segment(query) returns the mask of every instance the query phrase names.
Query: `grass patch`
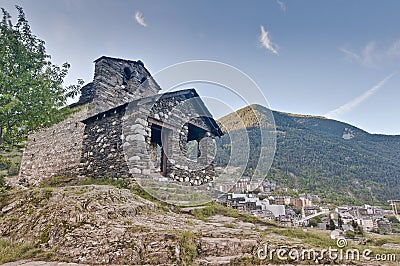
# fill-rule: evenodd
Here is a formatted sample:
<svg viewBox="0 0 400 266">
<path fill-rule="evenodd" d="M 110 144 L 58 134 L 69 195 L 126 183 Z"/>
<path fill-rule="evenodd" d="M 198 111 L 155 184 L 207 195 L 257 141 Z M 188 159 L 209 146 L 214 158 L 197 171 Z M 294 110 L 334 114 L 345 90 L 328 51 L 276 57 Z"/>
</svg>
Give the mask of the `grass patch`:
<svg viewBox="0 0 400 266">
<path fill-rule="evenodd" d="M 0 176 L 0 188 L 4 188 L 5 186 L 5 180 L 3 176 Z"/>
<path fill-rule="evenodd" d="M 60 176 L 56 176 L 48 178 L 47 178 L 41 181 L 40 186 L 41 187 L 60 187 L 68 185 L 74 185 L 78 183 L 79 182 L 76 177 Z"/>
<path fill-rule="evenodd" d="M 102 178 L 87 178 L 80 181 L 75 185 L 81 186 L 90 185 L 104 185 L 113 186 L 119 189 L 128 189 L 134 194 L 142 198 L 150 201 L 154 203 L 161 209 L 165 211 L 176 211 L 174 206 L 161 201 L 153 197 L 138 184 L 129 179 Z"/>
<path fill-rule="evenodd" d="M 162 202 L 158 200 L 152 196 L 147 192 L 138 184 L 135 182 L 131 184 L 129 190 L 134 194 L 140 196 L 140 197 L 153 202 L 161 203 Z"/>
<path fill-rule="evenodd" d="M 228 223 L 224 225 L 224 227 L 229 228 L 235 228 L 235 225 L 231 223 Z"/>
<path fill-rule="evenodd" d="M 375 234 L 369 234 L 367 233 L 366 237 L 372 241 L 376 246 L 380 246 L 386 244 L 393 244 L 400 245 L 400 235 L 398 234 L 387 235 Z"/>
<path fill-rule="evenodd" d="M 48 190 L 52 187 L 77 186 L 99 185 L 100 186 L 112 186 L 119 189 L 128 189 L 134 194 L 140 197 L 150 201 L 154 203 L 162 209 L 174 211 L 175 210 L 173 206 L 160 201 L 152 196 L 148 193 L 140 186 L 135 182 L 129 179 L 117 178 L 91 178 L 91 177 L 80 179 L 78 177 L 58 176 L 54 176 L 56 177 L 47 178 L 40 183 L 40 187 Z"/>
<path fill-rule="evenodd" d="M 14 148 L 16 149 L 5 151 L 0 151 L 0 175 L 9 177 L 18 175 L 22 157 L 22 150 L 19 148 Z"/>
<path fill-rule="evenodd" d="M 4 239 L 0 239 L 0 264 L 11 262 L 23 259 L 27 259 L 36 257 L 37 255 L 41 253 L 41 249 L 36 246 L 35 244 L 28 242 L 12 242 Z"/>
<path fill-rule="evenodd" d="M 178 207 L 169 204 L 159 200 L 155 198 L 142 188 L 138 183 L 134 182 L 134 184 L 132 181 L 129 188 L 132 193 L 142 198 L 150 201 L 156 204 L 157 207 L 165 211 L 173 211 L 171 212 L 179 213 L 179 211 Z"/>
<path fill-rule="evenodd" d="M 195 218 L 200 220 L 207 221 L 209 217 L 219 214 L 225 216 L 236 218 L 240 218 L 240 214 L 237 210 L 230 208 L 226 207 L 214 202 L 212 202 L 201 208 L 196 208 L 191 210 L 190 212 Z"/>
<path fill-rule="evenodd" d="M 291 238 L 296 238 L 302 240 L 303 243 L 315 247 L 328 247 L 330 246 L 335 247 L 336 245 L 336 240 L 329 239 L 331 238 L 323 232 L 311 231 L 309 230 L 305 231 L 301 229 L 295 228 L 286 228 L 284 229 L 275 229 L 271 230 L 272 232 L 273 233 Z"/>
<path fill-rule="evenodd" d="M 270 226 L 279 227 L 277 224 L 269 221 L 262 220 L 255 216 L 248 213 L 239 212 L 235 209 L 228 207 L 222 205 L 215 202 L 208 203 L 204 208 L 197 208 L 190 211 L 190 212 L 195 218 L 200 220 L 207 221 L 210 216 L 216 215 L 220 215 L 235 218 L 244 222 L 247 222 L 255 224 L 266 225 Z"/>
<path fill-rule="evenodd" d="M 128 181 L 124 179 L 104 178 L 88 178 L 79 182 L 77 185 L 82 185 L 80 186 L 89 185 L 106 185 L 113 186 L 120 189 L 129 189 L 130 185 L 129 181 Z"/>
<path fill-rule="evenodd" d="M 194 261 L 198 254 L 197 246 L 196 241 L 196 235 L 191 232 L 183 232 L 179 237 L 179 243 L 180 251 L 179 255 L 180 261 L 182 265 L 192 265 Z"/>
</svg>

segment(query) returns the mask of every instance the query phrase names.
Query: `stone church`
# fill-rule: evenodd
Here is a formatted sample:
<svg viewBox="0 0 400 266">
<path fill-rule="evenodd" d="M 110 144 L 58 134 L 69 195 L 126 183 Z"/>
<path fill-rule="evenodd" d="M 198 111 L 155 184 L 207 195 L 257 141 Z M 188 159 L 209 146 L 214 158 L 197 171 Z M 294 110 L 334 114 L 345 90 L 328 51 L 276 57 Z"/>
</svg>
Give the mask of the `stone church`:
<svg viewBox="0 0 400 266">
<path fill-rule="evenodd" d="M 142 62 L 102 56 L 95 61 L 94 81 L 82 87 L 79 101 L 69 106 L 73 111 L 73 115 L 60 123 L 39 131 L 29 136 L 28 143 L 23 155 L 19 177 L 19 183 L 24 186 L 37 185 L 44 179 L 56 176 L 80 176 L 98 178 L 129 178 L 137 175 L 148 176 L 156 175 L 193 185 L 200 185 L 210 182 L 214 177 L 215 138 L 224 134 L 194 89 L 182 90 L 159 94 L 160 88 Z M 188 147 L 196 150 L 194 159 L 187 156 Z M 188 143 L 194 144 L 189 147 Z"/>
</svg>

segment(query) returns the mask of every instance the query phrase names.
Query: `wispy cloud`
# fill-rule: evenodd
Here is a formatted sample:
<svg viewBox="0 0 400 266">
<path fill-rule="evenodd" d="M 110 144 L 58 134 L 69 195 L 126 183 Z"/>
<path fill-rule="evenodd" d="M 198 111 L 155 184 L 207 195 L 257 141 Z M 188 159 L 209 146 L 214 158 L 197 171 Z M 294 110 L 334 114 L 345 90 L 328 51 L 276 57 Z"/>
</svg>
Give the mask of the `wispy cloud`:
<svg viewBox="0 0 400 266">
<path fill-rule="evenodd" d="M 145 21 L 141 12 L 137 11 L 136 11 L 135 15 L 135 19 L 137 23 L 144 27 L 147 27 L 147 25 Z"/>
<path fill-rule="evenodd" d="M 266 32 L 263 25 L 261 25 L 261 32 L 259 38 L 259 40 L 262 46 L 271 52 L 278 55 L 278 53 L 276 45 L 272 43 L 268 35 L 268 34 L 267 30 Z"/>
<path fill-rule="evenodd" d="M 371 96 L 376 92 L 383 86 L 384 86 L 387 81 L 397 74 L 397 72 L 395 72 L 385 78 L 368 90 L 363 93 L 363 94 L 344 104 L 336 109 L 333 110 L 325 114 L 324 116 L 330 118 L 338 118 L 343 115 L 351 111 L 360 104 Z"/>
<path fill-rule="evenodd" d="M 348 55 L 348 58 L 355 61 L 359 61 L 360 60 L 360 56 L 357 54 L 356 53 L 344 48 L 339 48 L 340 51 L 346 54 L 347 57 Z"/>
<path fill-rule="evenodd" d="M 278 0 L 276 1 L 279 6 L 283 12 L 286 12 L 286 6 L 284 2 L 280 0 Z"/>
<path fill-rule="evenodd" d="M 388 56 L 393 58 L 394 57 L 400 57 L 400 40 L 396 40 L 386 52 Z"/>
<path fill-rule="evenodd" d="M 370 42 L 363 48 L 359 51 L 355 51 L 348 48 L 339 48 L 340 51 L 343 52 L 350 61 L 355 62 L 367 67 L 374 67 L 379 65 L 379 64 L 389 60 L 395 59 L 400 57 L 400 40 L 396 40 L 390 45 L 386 48 L 378 48 L 375 42 Z"/>
</svg>

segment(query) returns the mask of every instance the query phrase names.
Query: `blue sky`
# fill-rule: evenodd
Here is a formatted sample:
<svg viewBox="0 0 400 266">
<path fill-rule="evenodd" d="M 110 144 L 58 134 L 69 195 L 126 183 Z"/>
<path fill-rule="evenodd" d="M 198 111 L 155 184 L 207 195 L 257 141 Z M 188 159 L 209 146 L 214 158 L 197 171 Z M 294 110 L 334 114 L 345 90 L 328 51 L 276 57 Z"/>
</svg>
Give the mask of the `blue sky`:
<svg viewBox="0 0 400 266">
<path fill-rule="evenodd" d="M 328 116 L 354 125 L 373 133 L 400 134 L 400 72 L 400 15 L 400 1 L 291 1 L 287 0 L 253 1 L 135 1 L 70 0 L 58 1 L 51 0 L 18 1 L 1 0 L 0 6 L 6 8 L 12 15 L 16 15 L 15 3 L 23 7 L 34 33 L 46 42 L 47 51 L 58 65 L 66 61 L 72 65 L 66 84 L 74 83 L 78 77 L 88 82 L 92 81 L 94 68 L 93 60 L 103 55 L 143 61 L 153 74 L 172 64 L 195 59 L 220 61 L 236 67 L 251 77 L 263 91 L 272 109 L 286 112 Z"/>
</svg>

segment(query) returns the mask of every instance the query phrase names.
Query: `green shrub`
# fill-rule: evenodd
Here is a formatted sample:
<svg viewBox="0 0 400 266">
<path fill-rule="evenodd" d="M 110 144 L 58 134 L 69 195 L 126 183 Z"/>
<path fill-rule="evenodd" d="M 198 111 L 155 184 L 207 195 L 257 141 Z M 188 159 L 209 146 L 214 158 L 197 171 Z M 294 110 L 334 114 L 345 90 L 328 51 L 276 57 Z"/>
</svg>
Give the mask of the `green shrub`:
<svg viewBox="0 0 400 266">
<path fill-rule="evenodd" d="M 15 163 L 11 163 L 11 164 L 8 170 L 8 175 L 11 176 L 15 176 L 19 174 L 20 164 Z"/>
<path fill-rule="evenodd" d="M 0 176 L 0 190 L 5 187 L 5 182 L 4 177 Z"/>
<path fill-rule="evenodd" d="M 345 236 L 346 238 L 353 239 L 357 236 L 356 235 L 354 232 L 355 231 L 349 230 L 347 232 L 346 230 Z"/>
<path fill-rule="evenodd" d="M 9 169 L 11 165 L 11 162 L 8 158 L 4 158 L 6 157 L 0 155 L 0 171 L 3 170 L 7 170 Z"/>
<path fill-rule="evenodd" d="M 387 218 L 389 221 L 390 222 L 393 224 L 397 224 L 400 223 L 400 221 L 394 216 L 388 216 Z"/>
</svg>

